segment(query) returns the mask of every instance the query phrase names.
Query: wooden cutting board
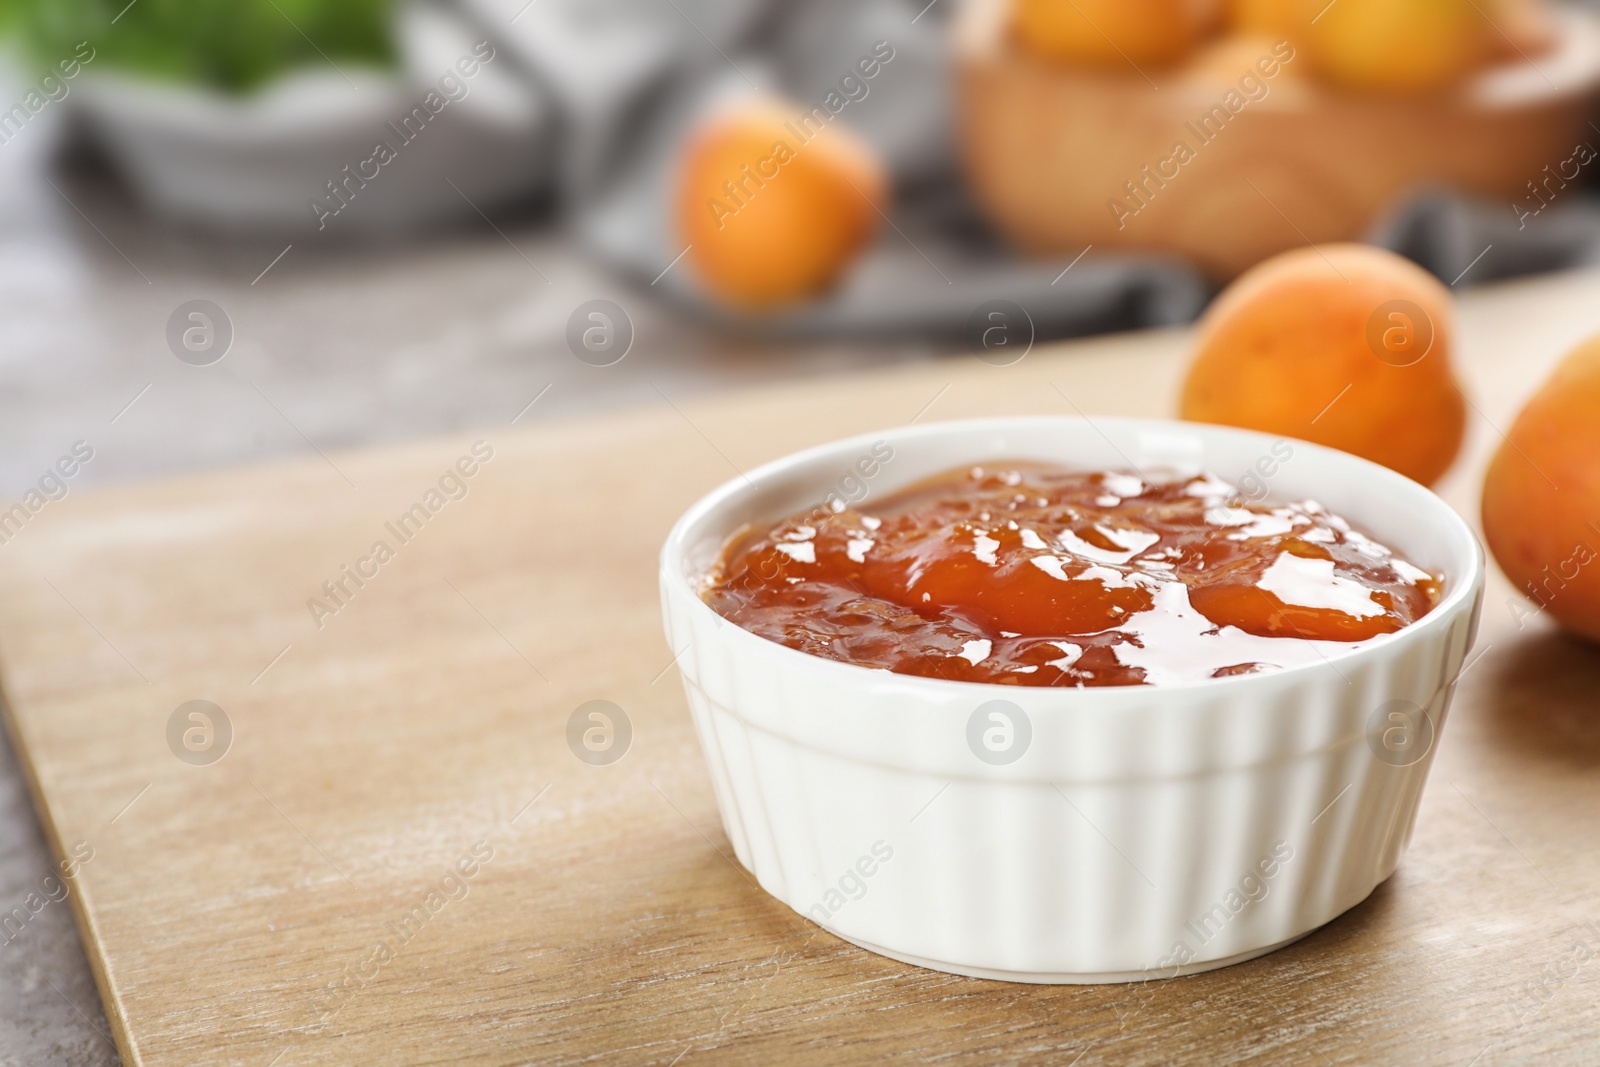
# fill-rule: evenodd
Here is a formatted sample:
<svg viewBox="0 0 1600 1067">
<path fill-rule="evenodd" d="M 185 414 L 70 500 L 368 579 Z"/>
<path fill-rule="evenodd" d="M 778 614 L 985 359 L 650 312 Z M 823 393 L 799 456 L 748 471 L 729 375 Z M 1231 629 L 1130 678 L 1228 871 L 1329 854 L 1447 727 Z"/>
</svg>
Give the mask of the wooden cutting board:
<svg viewBox="0 0 1600 1067">
<path fill-rule="evenodd" d="M 84 856 L 70 895 L 122 1055 L 129 1064 L 627 1064 L 913 1062 L 1165 1063 L 1580 1062 L 1600 1045 L 1600 706 L 1600 655 L 1534 620 L 1518 631 L 1499 577 L 1425 797 L 1413 847 L 1397 875 L 1362 905 L 1287 950 L 1222 971 L 1141 987 L 1028 987 L 922 972 L 843 943 L 779 906 L 733 862 L 658 620 L 655 553 L 672 520 L 699 495 L 743 468 L 825 439 L 909 420 L 1009 413 L 1168 414 L 1186 335 L 1168 332 L 1060 346 L 999 369 L 962 355 L 911 369 L 654 406 L 599 420 L 491 426 L 463 437 L 74 495 L 47 505 L 0 552 L 0 664 L 14 737 L 58 857 Z M 1464 360 L 1480 417 L 1447 495 L 1470 514 L 1481 462 L 1515 407 L 1563 349 L 1598 325 L 1591 274 L 1489 290 L 1463 305 Z M 625 756 L 606 766 L 580 762 L 566 742 L 568 717 L 597 698 L 622 707 L 634 734 Z M 195 699 L 219 706 L 233 734 L 220 761 L 221 723 L 172 716 Z M 445 477 L 478 441 L 493 454 L 458 481 Z"/>
</svg>

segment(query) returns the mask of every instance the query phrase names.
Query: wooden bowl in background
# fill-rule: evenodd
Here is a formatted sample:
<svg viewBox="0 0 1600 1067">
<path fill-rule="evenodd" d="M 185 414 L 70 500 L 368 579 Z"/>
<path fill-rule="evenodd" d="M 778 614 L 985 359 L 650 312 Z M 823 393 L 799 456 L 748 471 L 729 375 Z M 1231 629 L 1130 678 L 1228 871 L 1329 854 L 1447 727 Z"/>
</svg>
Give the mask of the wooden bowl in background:
<svg viewBox="0 0 1600 1067">
<path fill-rule="evenodd" d="M 1016 49 L 1009 34 L 1009 0 L 968 0 L 954 23 L 962 151 L 969 182 L 993 222 L 1021 248 L 1041 254 L 1076 254 L 1090 244 L 1099 249 L 1159 251 L 1183 255 L 1220 280 L 1231 277 L 1271 254 L 1308 243 L 1357 239 L 1406 193 L 1422 186 L 1442 185 L 1524 206 L 1538 207 L 1527 183 L 1546 181 L 1584 140 L 1600 149 L 1600 136 L 1586 121 L 1600 83 L 1600 18 L 1584 10 L 1556 9 L 1556 42 L 1549 53 L 1488 68 L 1452 92 L 1425 98 L 1339 92 L 1314 82 L 1300 53 L 1264 82 L 1268 93 L 1234 113 L 1210 141 L 1202 143 L 1192 129 L 1274 45 L 1270 39 L 1220 38 L 1182 67 L 1111 72 L 1050 66 Z M 1181 139 L 1194 151 L 1189 162 L 1158 167 Z M 1128 194 L 1129 181 L 1142 185 L 1142 204 Z M 1545 195 L 1560 202 L 1560 184 L 1552 179 Z"/>
</svg>

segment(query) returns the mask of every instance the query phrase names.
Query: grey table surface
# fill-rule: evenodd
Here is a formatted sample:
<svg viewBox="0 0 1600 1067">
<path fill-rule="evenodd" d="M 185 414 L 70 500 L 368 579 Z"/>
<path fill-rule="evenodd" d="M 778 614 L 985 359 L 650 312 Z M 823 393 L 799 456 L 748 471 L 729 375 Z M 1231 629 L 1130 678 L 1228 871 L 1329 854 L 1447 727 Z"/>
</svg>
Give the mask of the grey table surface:
<svg viewBox="0 0 1600 1067">
<path fill-rule="evenodd" d="M 32 130 L 0 147 L 0 507 L 8 507 L 80 439 L 95 456 L 69 484 L 69 491 L 488 425 L 685 398 L 704 391 L 939 355 L 929 344 L 769 344 L 723 337 L 685 318 L 650 292 L 609 277 L 579 254 L 557 229 L 535 217 L 505 218 L 405 242 L 346 244 L 229 238 L 195 231 L 145 215 L 107 175 L 52 166 L 47 139 Z M 0 948 L 0 1067 L 44 1064 L 99 1065 L 119 1062 L 67 904 L 50 904 Z M 0 912 L 10 911 L 38 886 L 53 865 L 8 738 L 0 731 Z M 594 367 L 574 357 L 566 342 L 567 321 L 578 305 L 598 297 L 624 306 L 636 331 L 632 350 L 614 366 Z M 232 347 L 220 362 L 199 368 L 178 360 L 167 345 L 167 321 L 180 303 L 208 299 L 222 308 L 234 328 Z"/>
</svg>

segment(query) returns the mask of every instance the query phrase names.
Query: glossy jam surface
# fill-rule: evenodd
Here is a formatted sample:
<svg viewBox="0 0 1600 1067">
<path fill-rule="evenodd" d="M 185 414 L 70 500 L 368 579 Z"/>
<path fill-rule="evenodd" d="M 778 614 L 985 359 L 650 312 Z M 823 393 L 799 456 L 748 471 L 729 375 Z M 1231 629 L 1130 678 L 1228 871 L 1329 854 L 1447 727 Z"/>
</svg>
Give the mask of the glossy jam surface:
<svg viewBox="0 0 1600 1067">
<path fill-rule="evenodd" d="M 1314 662 L 1353 644 L 1395 631 L 1426 614 L 1438 602 L 1441 581 L 1311 501 L 1275 504 L 1244 501 L 1235 487 L 1209 474 L 1147 482 L 1128 472 L 1078 472 L 1034 463 L 1004 462 L 954 470 L 861 508 L 819 509 L 734 535 L 702 591 L 710 607 L 748 631 L 807 653 L 864 666 L 945 679 L 1039 686 L 1177 684 Z"/>
</svg>

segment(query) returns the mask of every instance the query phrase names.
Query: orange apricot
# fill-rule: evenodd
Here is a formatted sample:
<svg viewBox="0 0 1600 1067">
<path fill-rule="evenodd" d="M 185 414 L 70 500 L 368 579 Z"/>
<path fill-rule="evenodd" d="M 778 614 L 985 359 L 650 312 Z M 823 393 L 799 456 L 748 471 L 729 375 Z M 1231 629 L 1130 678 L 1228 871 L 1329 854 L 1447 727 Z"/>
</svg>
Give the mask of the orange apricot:
<svg viewBox="0 0 1600 1067">
<path fill-rule="evenodd" d="M 1161 65 L 1176 61 L 1189 52 L 1212 23 L 1216 11 L 1214 0 L 1016 0 L 1012 12 L 1012 31 L 1020 46 L 1039 58 L 1054 62 L 1125 69 L 1129 65 Z"/>
<path fill-rule="evenodd" d="M 1498 36 L 1476 0 L 1335 0 L 1309 22 L 1302 37 L 1312 65 L 1326 81 L 1352 89 L 1400 93 L 1433 92 L 1459 80 L 1489 57 L 1494 38 Z"/>
<path fill-rule="evenodd" d="M 1487 546 L 1512 584 L 1572 631 L 1600 642 L 1600 475 L 1600 336 L 1595 336 L 1572 351 L 1517 416 L 1487 468 L 1482 494 L 1481 519 Z"/>
<path fill-rule="evenodd" d="M 1233 32 L 1270 36 L 1275 40 L 1290 36 L 1303 29 L 1309 19 L 1300 0 L 1228 0 L 1226 7 L 1226 23 Z"/>
<path fill-rule="evenodd" d="M 808 112 L 799 106 L 764 99 L 718 115 L 691 137 L 682 157 L 675 203 L 680 240 L 688 246 L 687 256 L 696 274 L 714 294 L 734 305 L 750 308 L 770 307 L 812 296 L 835 282 L 876 229 L 888 184 L 882 165 L 870 147 L 821 108 Z"/>
<path fill-rule="evenodd" d="M 1388 251 L 1355 243 L 1304 248 L 1274 256 L 1243 274 L 1216 299 L 1200 323 L 1194 356 L 1181 392 L 1180 413 L 1185 419 L 1239 426 L 1320 443 L 1369 458 L 1427 485 L 1443 474 L 1459 451 L 1465 424 L 1465 402 L 1451 366 L 1453 304 L 1448 289 L 1416 265 Z"/>
</svg>

